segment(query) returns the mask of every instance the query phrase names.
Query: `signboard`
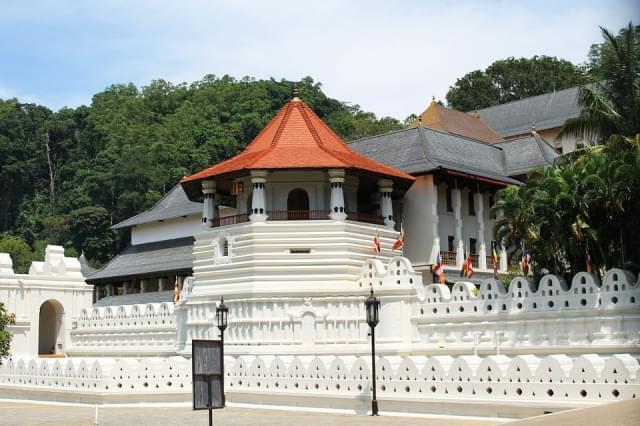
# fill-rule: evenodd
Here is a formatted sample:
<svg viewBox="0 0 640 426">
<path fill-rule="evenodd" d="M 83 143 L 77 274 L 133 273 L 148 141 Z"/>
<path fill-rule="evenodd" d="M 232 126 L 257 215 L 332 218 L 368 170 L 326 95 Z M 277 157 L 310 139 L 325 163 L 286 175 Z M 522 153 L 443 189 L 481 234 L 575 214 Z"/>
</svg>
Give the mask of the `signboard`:
<svg viewBox="0 0 640 426">
<path fill-rule="evenodd" d="M 223 408 L 222 359 L 222 348 L 220 340 L 192 340 L 192 373 L 193 395 L 193 409 L 198 410 L 209 409 L 209 399 L 211 402 L 211 408 Z"/>
<path fill-rule="evenodd" d="M 211 380 L 211 390 L 212 396 L 211 400 L 213 409 L 223 408 L 222 401 L 222 389 L 220 376 L 212 376 L 194 375 L 193 380 L 193 410 L 204 410 L 208 409 L 208 392 L 209 380 Z"/>
<path fill-rule="evenodd" d="M 192 340 L 192 353 L 193 375 L 221 375 L 221 360 L 220 362 L 221 349 L 220 340 Z"/>
</svg>

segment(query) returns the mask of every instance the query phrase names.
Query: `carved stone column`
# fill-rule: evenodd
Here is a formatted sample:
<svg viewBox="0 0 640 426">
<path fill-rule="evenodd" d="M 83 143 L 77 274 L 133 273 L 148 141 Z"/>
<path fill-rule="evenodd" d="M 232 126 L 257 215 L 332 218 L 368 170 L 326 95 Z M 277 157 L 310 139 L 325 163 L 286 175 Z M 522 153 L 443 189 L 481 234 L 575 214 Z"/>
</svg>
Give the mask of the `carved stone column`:
<svg viewBox="0 0 640 426">
<path fill-rule="evenodd" d="M 331 188 L 330 207 L 331 213 L 330 211 L 329 217 L 334 220 L 344 220 L 348 217 L 345 211 L 343 187 L 345 179 L 345 172 L 341 169 L 330 169 L 328 172 L 329 176 L 329 180 Z"/>
<path fill-rule="evenodd" d="M 210 227 L 213 225 L 213 221 L 217 218 L 215 206 L 215 199 L 216 185 L 215 181 L 210 180 L 206 180 L 201 182 L 204 199 L 203 202 L 202 225 L 206 227 Z"/>
<path fill-rule="evenodd" d="M 461 190 L 457 187 L 452 190 L 452 200 L 453 208 L 455 233 L 456 247 L 456 266 L 461 267 L 464 260 L 464 243 L 462 235 L 462 230 L 463 224 L 461 214 Z"/>
<path fill-rule="evenodd" d="M 263 170 L 251 170 L 252 194 L 252 210 L 250 216 L 251 222 L 265 222 L 267 218 L 266 204 L 265 187 L 267 180 L 267 171 Z"/>
<path fill-rule="evenodd" d="M 393 189 L 393 181 L 389 179 L 379 179 L 378 182 L 380 196 L 381 210 L 381 215 L 383 219 L 386 226 L 392 228 L 395 226 L 395 222 L 393 219 L 393 214 L 392 199 L 391 197 Z"/>
<path fill-rule="evenodd" d="M 479 248 L 478 256 L 479 260 L 479 269 L 487 269 L 486 256 L 485 229 L 484 218 L 484 200 L 482 192 L 477 192 L 474 196 L 475 201 L 476 205 L 476 210 L 475 208 L 477 223 L 477 240 Z"/>
</svg>

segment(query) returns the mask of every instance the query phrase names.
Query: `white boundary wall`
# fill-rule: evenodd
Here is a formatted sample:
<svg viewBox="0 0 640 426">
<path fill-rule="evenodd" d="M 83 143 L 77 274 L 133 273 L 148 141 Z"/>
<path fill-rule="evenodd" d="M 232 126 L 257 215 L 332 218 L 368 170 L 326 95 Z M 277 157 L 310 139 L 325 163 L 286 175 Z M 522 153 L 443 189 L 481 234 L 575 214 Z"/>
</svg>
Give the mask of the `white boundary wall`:
<svg viewBox="0 0 640 426">
<path fill-rule="evenodd" d="M 563 355 L 540 357 L 529 355 L 512 357 L 502 356 L 477 357 L 473 356 L 390 356 L 377 358 L 377 393 L 381 410 L 399 412 L 521 417 L 640 396 L 640 364 L 629 353 L 610 356 L 587 355 L 573 358 Z M 0 397 L 74 401 L 90 403 L 161 402 L 191 401 L 190 360 L 182 357 L 149 358 L 91 358 L 10 360 L 0 367 Z M 268 406 L 282 406 L 348 410 L 357 413 L 366 413 L 371 399 L 370 357 L 340 356 L 247 356 L 225 356 L 226 368 L 225 386 L 228 402 Z"/>
</svg>

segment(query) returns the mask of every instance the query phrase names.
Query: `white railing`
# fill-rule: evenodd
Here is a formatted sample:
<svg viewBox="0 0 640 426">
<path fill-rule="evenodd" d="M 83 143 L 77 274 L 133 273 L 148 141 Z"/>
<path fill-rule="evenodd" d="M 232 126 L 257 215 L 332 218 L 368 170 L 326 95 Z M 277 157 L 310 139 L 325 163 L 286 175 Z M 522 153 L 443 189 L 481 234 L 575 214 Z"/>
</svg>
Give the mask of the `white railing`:
<svg viewBox="0 0 640 426">
<path fill-rule="evenodd" d="M 71 331 L 72 344 L 67 353 L 76 355 L 80 354 L 115 355 L 135 353 L 139 354 L 146 353 L 171 353 L 175 351 L 177 326 L 173 303 L 159 303 L 98 307 L 82 310 L 75 329 Z"/>
<path fill-rule="evenodd" d="M 610 356 L 588 355 L 576 357 L 557 355 L 538 357 L 531 355 L 510 357 L 500 356 L 479 357 L 473 356 L 387 356 L 376 359 L 377 395 L 382 404 L 401 404 L 406 409 L 420 412 L 421 405 L 427 402 L 457 399 L 469 404 L 497 405 L 519 403 L 569 407 L 584 404 L 635 398 L 640 392 L 639 363 L 629 353 Z M 244 356 L 225 356 L 226 367 L 225 384 L 228 401 L 245 400 L 247 394 L 261 394 L 274 404 L 287 404 L 291 397 L 309 397 L 296 400 L 299 405 L 310 406 L 339 397 L 345 409 L 356 409 L 371 396 L 370 358 L 349 356 Z M 185 400 L 189 400 L 191 391 L 190 360 L 180 357 L 142 359 L 126 358 L 27 359 L 9 360 L 0 367 L 0 394 L 8 395 L 12 389 L 63 390 L 86 394 L 131 395 L 150 393 L 183 394 Z"/>
</svg>

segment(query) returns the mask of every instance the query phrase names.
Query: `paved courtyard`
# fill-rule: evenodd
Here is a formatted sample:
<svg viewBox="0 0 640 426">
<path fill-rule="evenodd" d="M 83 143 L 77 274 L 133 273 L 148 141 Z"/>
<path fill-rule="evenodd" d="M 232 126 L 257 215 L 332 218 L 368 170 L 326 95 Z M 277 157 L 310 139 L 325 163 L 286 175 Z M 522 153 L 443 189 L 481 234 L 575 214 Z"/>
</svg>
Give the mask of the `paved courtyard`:
<svg viewBox="0 0 640 426">
<path fill-rule="evenodd" d="M 441 426 L 485 426 L 498 424 L 494 421 L 399 417 L 382 416 L 378 417 L 291 411 L 264 410 L 229 407 L 222 410 L 214 410 L 214 425 L 256 425 L 265 426 L 288 425 L 321 426 L 348 425 L 352 426 L 369 425 L 402 426 L 428 425 Z M 0 402 L 0 424 L 7 426 L 11 425 L 82 426 L 94 425 L 95 408 L 83 406 L 53 405 L 7 402 Z M 206 425 L 208 420 L 208 411 L 194 411 L 186 407 L 164 408 L 149 407 L 141 408 L 104 407 L 99 409 L 99 426 L 125 426 L 129 425 L 142 426 L 150 425 L 157 426 L 174 426 Z"/>
<path fill-rule="evenodd" d="M 214 425 L 258 425 L 262 426 L 291 425 L 317 426 L 366 425 L 411 426 L 415 425 L 446 426 L 477 426 L 505 424 L 522 426 L 583 425 L 634 426 L 640 424 L 640 400 L 631 400 L 584 409 L 552 414 L 513 422 L 490 420 L 457 418 L 413 417 L 400 417 L 384 416 L 376 417 L 321 413 L 251 409 L 231 407 L 214 411 Z M 52 405 L 25 403 L 6 401 L 0 403 L 0 424 L 7 426 L 11 425 L 84 426 L 94 425 L 95 408 L 86 406 Z M 148 407 L 125 408 L 121 407 L 104 407 L 99 409 L 99 425 L 110 426 L 124 426 L 128 425 L 143 426 L 149 425 L 174 426 L 207 425 L 207 411 L 193 411 L 187 407 L 164 408 Z"/>
</svg>

